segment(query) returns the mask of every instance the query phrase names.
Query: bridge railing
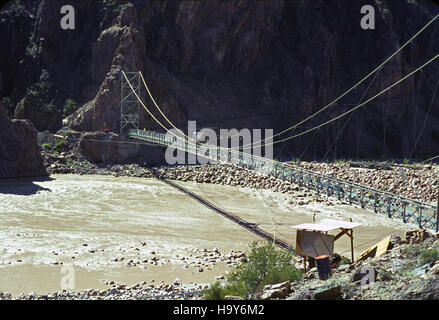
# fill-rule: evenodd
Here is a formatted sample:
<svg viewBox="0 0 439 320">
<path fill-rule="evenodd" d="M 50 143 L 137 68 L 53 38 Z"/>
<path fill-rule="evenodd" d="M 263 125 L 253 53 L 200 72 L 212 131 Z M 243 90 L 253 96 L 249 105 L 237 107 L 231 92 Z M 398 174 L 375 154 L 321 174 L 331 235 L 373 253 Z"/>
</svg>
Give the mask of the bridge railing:
<svg viewBox="0 0 439 320">
<path fill-rule="evenodd" d="M 201 156 L 219 162 L 230 163 L 239 167 L 256 171 L 261 174 L 292 183 L 337 198 L 350 204 L 359 206 L 363 209 L 386 215 L 390 218 L 400 219 L 405 223 L 414 223 L 422 229 L 431 229 L 439 232 L 439 220 L 436 206 L 358 184 L 336 178 L 319 173 L 306 170 L 292 165 L 254 156 L 250 154 L 213 146 L 209 146 L 185 139 L 152 131 L 131 129 L 128 136 L 165 146 L 169 146 L 198 155 L 203 151 Z M 205 152 L 207 147 L 209 151 Z"/>
</svg>

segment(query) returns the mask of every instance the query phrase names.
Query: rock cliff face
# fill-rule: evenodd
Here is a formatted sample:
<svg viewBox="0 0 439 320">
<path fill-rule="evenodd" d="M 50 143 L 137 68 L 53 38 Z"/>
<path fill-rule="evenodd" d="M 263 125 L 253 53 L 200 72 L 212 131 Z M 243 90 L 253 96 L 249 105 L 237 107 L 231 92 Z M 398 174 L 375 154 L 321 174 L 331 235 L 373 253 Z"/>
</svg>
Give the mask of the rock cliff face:
<svg viewBox="0 0 439 320">
<path fill-rule="evenodd" d="M 75 130 L 92 131 L 108 128 L 118 133 L 120 126 L 120 71 L 142 71 L 153 95 L 167 116 L 180 127 L 185 128 L 188 120 L 196 120 L 199 127 L 236 128 L 272 128 L 277 132 L 305 118 L 334 99 L 375 68 L 439 12 L 439 7 L 432 1 L 319 0 L 313 1 L 133 1 L 125 3 L 114 1 L 75 1 L 76 30 L 62 30 L 59 24 L 61 2 L 43 0 L 39 4 L 32 1 L 21 1 L 21 5 L 7 5 L 0 15 L 0 38 L 10 45 L 0 53 L 0 96 L 9 98 L 16 117 L 31 119 L 38 130 L 56 130 L 62 126 L 62 118 L 68 116 L 68 126 Z M 306 156 L 319 159 L 325 157 L 426 157 L 439 153 L 439 110 L 434 96 L 439 70 L 436 63 L 387 93 L 366 107 L 317 131 L 278 145 L 276 156 Z M 345 111 L 352 105 L 380 91 L 426 61 L 439 51 L 438 34 L 439 24 L 435 23 L 383 69 L 371 83 L 372 78 L 333 107 L 292 132 L 297 134 Z M 376 30 L 362 30 L 360 8 L 368 3 L 376 9 Z M 160 127 L 141 109 L 141 127 L 156 129 Z M 66 99 L 73 99 L 81 107 L 71 114 L 64 109 Z M 141 96 L 154 113 L 158 115 L 143 89 Z"/>
<path fill-rule="evenodd" d="M 13 120 L 11 121 L 6 118 L 7 113 L 0 103 L 0 162 L 0 178 L 27 177 L 47 175 L 39 149 L 37 142 L 37 132 L 29 120 Z"/>
</svg>

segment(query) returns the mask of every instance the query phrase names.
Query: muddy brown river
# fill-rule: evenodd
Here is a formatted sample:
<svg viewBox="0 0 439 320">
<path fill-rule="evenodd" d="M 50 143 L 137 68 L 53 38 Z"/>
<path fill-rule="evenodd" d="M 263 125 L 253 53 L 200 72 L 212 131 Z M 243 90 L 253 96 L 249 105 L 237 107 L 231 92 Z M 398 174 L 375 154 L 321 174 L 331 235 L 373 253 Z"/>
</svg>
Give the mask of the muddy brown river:
<svg viewBox="0 0 439 320">
<path fill-rule="evenodd" d="M 199 282 L 212 282 L 215 276 L 224 275 L 230 268 L 224 263 L 219 263 L 200 272 L 198 267 L 184 262 L 196 256 L 195 250 L 217 248 L 221 252 L 247 250 L 250 243 L 260 238 L 215 212 L 173 187 L 155 179 L 103 176 L 54 175 L 45 180 L 20 179 L 0 181 L 0 291 L 14 294 L 35 292 L 46 293 L 61 290 L 62 270 L 66 265 L 74 270 L 74 290 L 78 291 L 89 288 L 102 289 L 110 287 L 104 283 L 111 281 L 131 284 L 143 281 L 172 282 L 177 277 L 184 283 Z M 391 233 L 402 235 L 413 227 L 391 219 L 342 204 L 326 205 L 314 202 L 299 206 L 291 203 L 295 196 L 228 186 L 187 182 L 175 182 L 179 185 L 193 192 L 224 210 L 258 226 L 264 230 L 294 245 L 296 232 L 290 226 L 311 221 L 314 214 L 317 220 L 327 218 L 346 220 L 351 219 L 364 225 L 354 230 L 355 256 Z M 335 252 L 350 257 L 350 239 L 342 237 L 336 242 Z M 155 256 L 158 264 L 142 263 L 145 258 L 151 260 Z M 134 261 L 134 266 L 128 264 L 130 260 Z"/>
</svg>

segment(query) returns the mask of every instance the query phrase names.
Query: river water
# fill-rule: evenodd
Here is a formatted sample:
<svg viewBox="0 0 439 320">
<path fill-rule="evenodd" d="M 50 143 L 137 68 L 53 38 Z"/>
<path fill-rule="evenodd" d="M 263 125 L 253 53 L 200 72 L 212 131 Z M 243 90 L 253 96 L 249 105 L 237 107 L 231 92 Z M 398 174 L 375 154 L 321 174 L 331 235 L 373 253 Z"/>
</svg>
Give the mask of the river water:
<svg viewBox="0 0 439 320">
<path fill-rule="evenodd" d="M 221 251 L 240 250 L 245 251 L 256 236 L 169 185 L 155 179 L 103 176 L 54 175 L 45 180 L 20 179 L 0 181 L 0 291 L 16 294 L 33 292 L 44 293 L 60 290 L 60 282 L 64 275 L 61 271 L 63 266 L 73 266 L 75 273 L 75 290 L 108 288 L 104 281 L 117 281 L 129 284 L 152 280 L 170 282 L 178 277 L 184 282 L 211 282 L 215 276 L 224 274 L 228 268 L 222 263 L 198 273 L 195 267 L 187 267 L 181 261 L 182 255 L 187 257 L 197 249 L 210 249 L 217 248 Z M 414 228 L 394 220 L 340 204 L 328 206 L 314 202 L 300 206 L 290 204 L 295 196 L 228 186 L 187 182 L 176 182 L 181 186 L 193 192 L 224 210 L 250 222 L 255 223 L 261 228 L 293 244 L 295 240 L 295 230 L 290 226 L 311 221 L 314 214 L 318 220 L 327 217 L 363 223 L 355 232 L 355 254 L 358 254 L 391 233 L 403 235 L 405 231 Z M 159 258 L 160 263 L 156 265 L 139 264 L 133 267 L 126 266 L 128 260 L 140 261 L 153 255 Z M 342 238 L 336 242 L 335 251 L 349 257 L 349 239 Z M 113 259 L 124 256 L 123 262 Z"/>
</svg>

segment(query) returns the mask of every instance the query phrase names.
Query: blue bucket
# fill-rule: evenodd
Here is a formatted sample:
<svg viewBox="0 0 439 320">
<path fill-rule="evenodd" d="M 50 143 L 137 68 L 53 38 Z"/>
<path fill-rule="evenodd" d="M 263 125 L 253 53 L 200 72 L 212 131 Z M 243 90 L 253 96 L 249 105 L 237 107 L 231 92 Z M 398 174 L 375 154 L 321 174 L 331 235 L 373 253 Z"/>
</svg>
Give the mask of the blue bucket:
<svg viewBox="0 0 439 320">
<path fill-rule="evenodd" d="M 320 281 L 321 280 L 325 280 L 329 278 L 332 274 L 331 265 L 328 255 L 322 255 L 315 258 L 316 265 Z"/>
</svg>

